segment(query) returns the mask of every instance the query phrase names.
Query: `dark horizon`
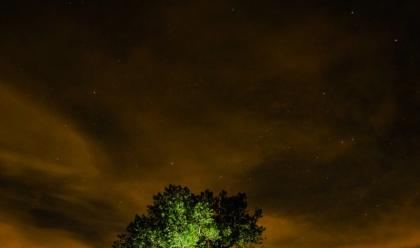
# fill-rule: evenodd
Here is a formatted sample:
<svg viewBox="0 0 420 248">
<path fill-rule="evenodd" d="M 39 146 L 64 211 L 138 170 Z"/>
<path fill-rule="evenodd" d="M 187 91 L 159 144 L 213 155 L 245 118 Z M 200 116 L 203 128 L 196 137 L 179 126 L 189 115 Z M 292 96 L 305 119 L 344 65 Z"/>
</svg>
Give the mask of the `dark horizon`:
<svg viewBox="0 0 420 248">
<path fill-rule="evenodd" d="M 283 1 L 224 1 L 54 0 L 8 0 L 0 2 L 0 190 L 0 239 L 6 248 L 28 247 L 41 248 L 108 248 L 137 212 L 142 213 L 153 195 L 171 183 L 189 186 L 195 193 L 208 188 L 215 191 L 226 190 L 231 194 L 245 191 L 252 207 L 262 207 L 265 215 L 261 223 L 267 228 L 264 247 L 317 248 L 420 248 L 420 166 L 419 147 L 420 59 L 419 4 L 414 1 Z"/>
</svg>

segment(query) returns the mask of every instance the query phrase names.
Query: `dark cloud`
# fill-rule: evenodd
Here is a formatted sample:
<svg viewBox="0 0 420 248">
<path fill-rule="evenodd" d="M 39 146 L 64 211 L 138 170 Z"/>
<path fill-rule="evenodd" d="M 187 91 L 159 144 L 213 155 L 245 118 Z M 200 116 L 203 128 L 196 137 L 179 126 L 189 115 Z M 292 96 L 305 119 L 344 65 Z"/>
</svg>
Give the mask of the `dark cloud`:
<svg viewBox="0 0 420 248">
<path fill-rule="evenodd" d="M 218 2 L 204 1 L 64 1 L 5 1 L 0 8 L 0 26 L 3 30 L 0 42 L 0 196 L 6 200 L 0 203 L 0 235 L 13 237 L 9 246 L 57 247 L 57 240 L 41 238 L 53 235 L 60 237 L 68 247 L 101 247 L 108 245 L 136 212 L 141 212 L 153 194 L 169 183 L 184 183 L 197 191 L 206 188 L 248 192 L 252 205 L 259 205 L 267 212 L 263 223 L 268 226 L 266 247 L 415 247 L 419 245 L 418 184 L 419 89 L 417 64 L 419 59 L 416 4 L 391 1 L 372 3 L 364 1 L 337 2 L 319 1 L 223 1 Z"/>
</svg>

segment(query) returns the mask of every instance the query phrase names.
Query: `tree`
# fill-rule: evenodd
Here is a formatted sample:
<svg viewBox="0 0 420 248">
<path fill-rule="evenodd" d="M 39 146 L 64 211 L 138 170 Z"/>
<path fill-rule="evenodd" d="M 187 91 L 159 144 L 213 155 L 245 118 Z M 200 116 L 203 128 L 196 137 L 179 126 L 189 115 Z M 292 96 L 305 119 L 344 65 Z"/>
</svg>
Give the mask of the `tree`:
<svg viewBox="0 0 420 248">
<path fill-rule="evenodd" d="M 153 197 L 153 204 L 148 206 L 146 215 L 136 215 L 133 221 L 129 224 L 125 233 L 118 236 L 118 240 L 114 242 L 113 248 L 210 248 L 249 247 L 250 245 L 260 243 L 264 227 L 257 225 L 258 219 L 262 217 L 262 209 L 255 209 L 251 214 L 247 208 L 246 194 L 240 193 L 234 196 L 228 196 L 227 192 L 222 191 L 216 197 L 211 191 L 207 190 L 198 194 L 194 194 L 186 187 L 170 185 L 161 193 L 159 193 Z"/>
</svg>

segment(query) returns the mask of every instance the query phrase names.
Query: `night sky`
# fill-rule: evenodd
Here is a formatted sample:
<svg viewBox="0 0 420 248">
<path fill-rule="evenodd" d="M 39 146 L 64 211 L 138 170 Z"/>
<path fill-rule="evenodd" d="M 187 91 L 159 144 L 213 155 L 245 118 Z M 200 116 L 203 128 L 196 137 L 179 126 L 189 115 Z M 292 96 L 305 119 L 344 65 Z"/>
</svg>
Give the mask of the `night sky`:
<svg viewBox="0 0 420 248">
<path fill-rule="evenodd" d="M 113 0 L 1 0 L 0 5 L 0 236 L 2 248 L 108 248 L 136 213 L 142 213 L 153 195 L 170 183 L 188 186 L 196 193 L 207 188 L 216 191 L 224 189 L 231 193 L 247 192 L 250 206 L 263 208 L 265 216 L 260 223 L 267 227 L 265 248 L 420 248 L 420 18 L 418 1 L 295 1 Z"/>
</svg>

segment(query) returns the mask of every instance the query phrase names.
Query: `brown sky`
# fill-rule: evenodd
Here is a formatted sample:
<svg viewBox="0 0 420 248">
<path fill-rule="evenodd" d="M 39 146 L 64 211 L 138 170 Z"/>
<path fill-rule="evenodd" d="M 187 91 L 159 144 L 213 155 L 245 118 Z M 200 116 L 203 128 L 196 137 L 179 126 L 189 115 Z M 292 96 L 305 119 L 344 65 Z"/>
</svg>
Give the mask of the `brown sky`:
<svg viewBox="0 0 420 248">
<path fill-rule="evenodd" d="M 6 1 L 0 4 L 0 207 L 0 240 L 5 248 L 33 247 L 38 248 L 107 248 L 135 214 L 143 211 L 153 195 L 169 183 L 182 184 L 198 191 L 208 188 L 217 191 L 225 189 L 232 193 L 246 192 L 251 206 L 263 207 L 265 215 L 261 223 L 267 227 L 265 248 L 315 248 L 420 248 L 420 227 L 419 86 L 420 38 L 416 26 L 418 5 L 411 1 L 349 1 L 331 4 L 326 1 L 159 1 L 96 1 L 92 0 Z"/>
</svg>

